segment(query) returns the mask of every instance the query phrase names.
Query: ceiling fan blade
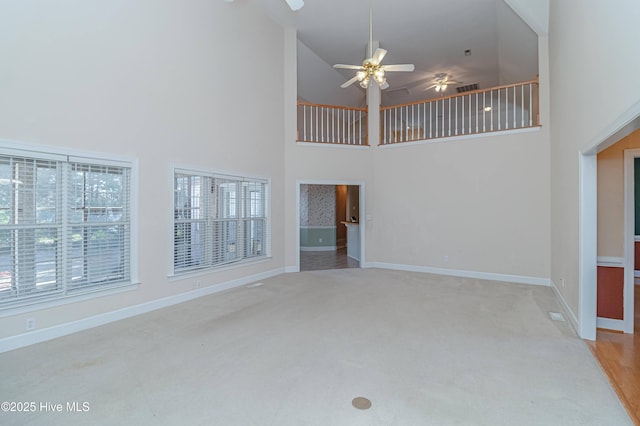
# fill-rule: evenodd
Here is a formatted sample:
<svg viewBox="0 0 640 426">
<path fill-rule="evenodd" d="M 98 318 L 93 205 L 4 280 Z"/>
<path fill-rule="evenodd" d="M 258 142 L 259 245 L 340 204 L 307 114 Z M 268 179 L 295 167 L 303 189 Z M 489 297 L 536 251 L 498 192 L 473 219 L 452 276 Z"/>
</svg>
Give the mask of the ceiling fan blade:
<svg viewBox="0 0 640 426">
<path fill-rule="evenodd" d="M 362 66 L 353 65 L 343 64 L 337 64 L 333 65 L 334 68 L 343 69 L 347 69 L 358 70 L 362 69 Z"/>
<path fill-rule="evenodd" d="M 371 62 L 376 65 L 380 63 L 386 54 L 387 50 L 381 48 L 377 48 L 373 55 L 371 59 Z"/>
<path fill-rule="evenodd" d="M 304 6 L 304 1 L 302 0 L 286 0 L 287 3 L 291 10 L 296 11 L 300 9 Z"/>
<path fill-rule="evenodd" d="M 414 64 L 395 64 L 391 65 L 384 65 L 380 67 L 385 71 L 396 72 L 410 72 L 414 71 L 415 67 Z"/>
<path fill-rule="evenodd" d="M 345 88 L 351 85 L 357 81 L 359 77 L 355 76 L 354 77 L 344 83 L 339 87 L 344 88 Z"/>
</svg>

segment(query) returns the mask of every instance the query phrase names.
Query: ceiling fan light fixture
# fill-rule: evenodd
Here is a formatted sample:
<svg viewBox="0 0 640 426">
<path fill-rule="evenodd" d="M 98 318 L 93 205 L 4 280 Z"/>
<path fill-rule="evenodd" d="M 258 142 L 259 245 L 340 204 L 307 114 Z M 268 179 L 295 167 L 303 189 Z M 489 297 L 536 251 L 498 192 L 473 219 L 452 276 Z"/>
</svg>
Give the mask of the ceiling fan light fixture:
<svg viewBox="0 0 640 426">
<path fill-rule="evenodd" d="M 304 1 L 302 0 L 286 0 L 287 3 L 292 11 L 296 11 L 300 9 L 304 6 Z"/>
<path fill-rule="evenodd" d="M 333 65 L 333 68 L 358 70 L 353 78 L 342 84 L 341 87 L 345 88 L 359 80 L 361 87 L 366 89 L 370 84 L 369 80 L 374 80 L 381 89 L 387 89 L 389 85 L 385 77 L 385 71 L 398 71 L 409 72 L 414 71 L 415 67 L 413 64 L 380 65 L 387 52 L 386 50 L 379 47 L 373 53 L 373 23 L 372 0 L 369 1 L 369 43 L 368 45 L 369 57 L 364 60 L 361 66 L 338 64 Z M 287 0 L 287 2 L 292 1 L 296 0 Z"/>
</svg>

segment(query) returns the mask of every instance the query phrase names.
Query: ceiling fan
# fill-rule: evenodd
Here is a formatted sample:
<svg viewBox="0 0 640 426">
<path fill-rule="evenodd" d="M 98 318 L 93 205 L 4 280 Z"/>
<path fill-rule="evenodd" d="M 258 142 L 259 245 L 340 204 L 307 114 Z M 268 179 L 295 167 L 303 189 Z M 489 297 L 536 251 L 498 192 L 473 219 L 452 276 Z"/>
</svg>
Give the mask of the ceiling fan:
<svg viewBox="0 0 640 426">
<path fill-rule="evenodd" d="M 290 8 L 291 10 L 296 11 L 300 9 L 304 6 L 304 1 L 302 0 L 286 0 L 286 2 Z"/>
<path fill-rule="evenodd" d="M 442 92 L 446 91 L 449 84 L 456 84 L 461 82 L 449 79 L 449 76 L 445 73 L 437 73 L 434 78 L 435 83 L 425 89 L 426 90 L 435 89 L 436 92 Z"/>
<path fill-rule="evenodd" d="M 372 78 L 382 90 L 390 87 L 385 76 L 385 72 L 398 72 L 396 71 L 409 72 L 414 71 L 415 67 L 413 64 L 380 65 L 387 52 L 385 49 L 377 48 L 375 52 L 372 52 L 373 41 L 372 34 L 372 0 L 370 0 L 369 11 L 370 24 L 369 33 L 368 58 L 364 60 L 361 66 L 356 65 L 338 64 L 333 65 L 334 68 L 357 70 L 356 75 L 341 85 L 342 88 L 346 88 L 357 81 L 359 81 L 361 87 L 367 88 Z"/>
<path fill-rule="evenodd" d="M 292 11 L 296 11 L 300 9 L 304 6 L 304 1 L 302 0 L 285 0 L 288 5 Z M 231 3 L 235 1 L 236 0 L 223 0 L 226 2 Z"/>
</svg>

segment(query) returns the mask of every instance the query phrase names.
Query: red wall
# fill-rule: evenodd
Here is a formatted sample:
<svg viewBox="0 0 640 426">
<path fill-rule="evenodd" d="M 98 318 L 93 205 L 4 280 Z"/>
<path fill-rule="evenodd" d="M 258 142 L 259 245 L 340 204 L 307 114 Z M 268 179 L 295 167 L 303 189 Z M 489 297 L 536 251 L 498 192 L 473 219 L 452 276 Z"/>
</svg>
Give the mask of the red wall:
<svg viewBox="0 0 640 426">
<path fill-rule="evenodd" d="M 622 320 L 623 316 L 624 267 L 615 267 L 597 266 L 597 317 Z"/>
</svg>

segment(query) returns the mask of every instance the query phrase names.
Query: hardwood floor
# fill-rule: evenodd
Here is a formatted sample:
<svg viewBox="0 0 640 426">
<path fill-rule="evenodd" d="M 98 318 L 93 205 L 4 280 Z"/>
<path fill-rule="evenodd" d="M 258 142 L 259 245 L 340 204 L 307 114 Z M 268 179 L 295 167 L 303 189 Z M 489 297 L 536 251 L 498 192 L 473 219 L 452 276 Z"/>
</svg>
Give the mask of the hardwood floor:
<svg viewBox="0 0 640 426">
<path fill-rule="evenodd" d="M 623 404 L 636 425 L 640 425 L 640 285 L 635 285 L 635 301 L 634 334 L 626 334 L 602 330 L 597 330 L 596 342 L 588 342 L 591 349 L 609 378 Z"/>
<path fill-rule="evenodd" d="M 314 252 L 300 251 L 300 271 L 306 271 L 332 269 L 359 268 L 359 263 L 358 261 L 347 256 L 346 248 L 335 251 L 319 252 Z"/>
</svg>

